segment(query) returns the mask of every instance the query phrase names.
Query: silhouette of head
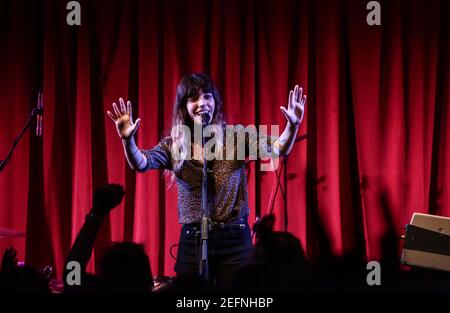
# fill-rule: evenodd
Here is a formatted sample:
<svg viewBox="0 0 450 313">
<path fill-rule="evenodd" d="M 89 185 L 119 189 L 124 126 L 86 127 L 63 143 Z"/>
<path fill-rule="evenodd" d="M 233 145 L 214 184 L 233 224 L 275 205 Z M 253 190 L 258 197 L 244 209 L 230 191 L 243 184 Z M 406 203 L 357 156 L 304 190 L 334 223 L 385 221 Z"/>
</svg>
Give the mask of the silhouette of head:
<svg viewBox="0 0 450 313">
<path fill-rule="evenodd" d="M 145 253 L 144 245 L 131 242 L 122 242 L 118 243 L 115 243 L 106 249 L 104 254 L 100 262 L 100 275 L 104 277 L 107 281 L 111 283 L 110 287 L 117 290 L 130 291 L 149 291 L 153 286 L 153 282 L 151 269 L 148 255 Z"/>
<path fill-rule="evenodd" d="M 308 265 L 304 251 L 300 240 L 288 232 L 273 231 L 275 218 L 272 214 L 263 218 L 258 226 L 257 241 L 254 248 L 252 264 L 264 268 L 263 272 L 272 283 L 287 284 L 294 284 L 300 281 L 304 275 L 306 269 Z"/>
</svg>

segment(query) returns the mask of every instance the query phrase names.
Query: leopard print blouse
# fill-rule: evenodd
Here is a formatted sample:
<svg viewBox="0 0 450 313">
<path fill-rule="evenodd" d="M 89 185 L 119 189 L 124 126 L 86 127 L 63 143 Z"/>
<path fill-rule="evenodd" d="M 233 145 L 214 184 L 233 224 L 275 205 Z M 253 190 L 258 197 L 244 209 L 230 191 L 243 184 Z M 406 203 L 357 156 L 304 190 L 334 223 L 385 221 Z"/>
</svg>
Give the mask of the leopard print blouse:
<svg viewBox="0 0 450 313">
<path fill-rule="evenodd" d="M 237 159 L 236 146 L 237 139 L 231 146 L 224 139 L 224 155 L 230 152 L 230 146 L 233 151 L 234 158 L 225 157 L 224 160 L 213 160 L 207 162 L 208 172 L 208 203 L 210 218 L 213 222 L 225 222 L 240 218 L 247 218 L 249 214 L 247 183 L 247 177 L 245 167 L 245 160 Z M 180 224 L 197 223 L 201 221 L 202 213 L 201 205 L 202 173 L 203 165 L 197 160 L 184 160 L 179 170 L 175 170 L 175 179 L 178 189 L 178 219 Z M 171 156 L 171 137 L 164 137 L 153 149 L 141 150 L 148 160 L 146 168 L 142 172 L 152 169 L 166 169 L 172 171 L 174 166 L 174 162 Z M 258 157 L 271 155 L 273 142 L 277 138 L 247 131 L 245 135 L 245 156 L 249 157 L 249 151 L 259 144 Z M 243 134 L 237 131 L 236 136 Z"/>
</svg>

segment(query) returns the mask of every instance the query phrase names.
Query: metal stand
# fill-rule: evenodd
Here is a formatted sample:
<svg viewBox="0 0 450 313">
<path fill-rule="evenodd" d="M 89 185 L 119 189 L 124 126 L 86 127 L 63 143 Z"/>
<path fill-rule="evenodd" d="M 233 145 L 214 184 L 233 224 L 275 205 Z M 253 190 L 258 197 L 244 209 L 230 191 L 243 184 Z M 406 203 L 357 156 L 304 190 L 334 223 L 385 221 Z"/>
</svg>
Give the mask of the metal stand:
<svg viewBox="0 0 450 313">
<path fill-rule="evenodd" d="M 200 234 L 201 232 L 201 260 L 199 270 L 199 274 L 201 278 L 205 281 L 209 281 L 210 277 L 209 269 L 208 252 L 208 245 L 209 211 L 207 201 L 208 190 L 207 186 L 208 182 L 208 175 L 207 162 L 205 150 L 205 146 L 204 129 L 208 123 L 209 117 L 208 115 L 202 115 L 202 140 L 203 160 L 202 183 L 202 216 Z"/>
<path fill-rule="evenodd" d="M 38 96 L 38 105 L 34 108 L 33 108 L 29 117 L 24 127 L 14 141 L 12 146 L 11 148 L 3 160 L 0 160 L 0 173 L 4 169 L 10 160 L 13 153 L 17 145 L 20 141 L 22 137 L 25 132 L 30 126 L 32 119 L 39 115 L 43 113 L 42 99 L 42 95 L 39 91 Z M 39 135 L 41 130 L 37 129 L 37 134 Z"/>
<path fill-rule="evenodd" d="M 288 169 L 288 156 L 284 156 L 283 161 L 283 170 L 284 190 L 283 188 L 280 181 L 280 176 L 279 176 L 277 171 L 275 171 L 276 176 L 277 180 L 277 188 L 275 191 L 275 195 L 274 195 L 272 204 L 268 204 L 270 205 L 270 209 L 268 210 L 268 214 L 272 214 L 274 206 L 276 195 L 277 197 L 278 188 L 280 188 L 282 197 L 283 197 L 284 209 L 284 231 L 287 231 L 288 225 Z M 306 134 L 297 138 L 294 142 L 294 144 L 300 141 L 307 139 L 307 135 Z"/>
<path fill-rule="evenodd" d="M 37 137 L 42 135 L 42 126 L 41 128 L 43 109 L 43 104 L 42 106 L 43 97 L 42 93 L 38 90 L 38 102 L 37 106 L 33 108 L 27 121 L 25 125 L 19 134 L 15 139 L 11 148 L 3 160 L 0 160 L 0 172 L 2 172 L 10 160 L 15 149 L 17 145 L 20 141 L 27 129 L 30 127 L 32 119 L 36 117 L 38 122 L 36 126 L 37 126 L 36 133 Z M 20 232 L 4 228 L 0 228 L 0 238 L 9 237 L 23 237 L 27 234 Z"/>
</svg>

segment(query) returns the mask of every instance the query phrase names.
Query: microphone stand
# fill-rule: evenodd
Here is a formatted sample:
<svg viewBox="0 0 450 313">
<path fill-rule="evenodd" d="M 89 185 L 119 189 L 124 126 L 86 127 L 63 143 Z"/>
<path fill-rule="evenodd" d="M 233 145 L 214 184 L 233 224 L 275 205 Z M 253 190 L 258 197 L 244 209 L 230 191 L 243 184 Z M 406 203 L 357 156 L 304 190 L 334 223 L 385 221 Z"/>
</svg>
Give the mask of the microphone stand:
<svg viewBox="0 0 450 313">
<path fill-rule="evenodd" d="M 208 282 L 210 278 L 209 268 L 208 251 L 208 233 L 209 211 L 207 203 L 208 187 L 207 189 L 208 178 L 207 159 L 206 161 L 205 145 L 204 130 L 207 125 L 209 121 L 209 115 L 205 114 L 202 117 L 202 141 L 203 159 L 202 182 L 202 216 L 200 234 L 201 232 L 201 261 L 199 269 L 199 273 L 201 278 L 206 282 Z"/>
<path fill-rule="evenodd" d="M 38 114 L 42 114 L 43 112 L 43 107 L 39 105 L 32 110 L 30 115 L 24 127 L 14 141 L 14 142 L 11 148 L 4 159 L 0 161 L 0 173 L 4 169 L 10 160 L 13 153 L 17 145 L 25 132 L 30 126 L 32 119 L 36 117 Z"/>
</svg>

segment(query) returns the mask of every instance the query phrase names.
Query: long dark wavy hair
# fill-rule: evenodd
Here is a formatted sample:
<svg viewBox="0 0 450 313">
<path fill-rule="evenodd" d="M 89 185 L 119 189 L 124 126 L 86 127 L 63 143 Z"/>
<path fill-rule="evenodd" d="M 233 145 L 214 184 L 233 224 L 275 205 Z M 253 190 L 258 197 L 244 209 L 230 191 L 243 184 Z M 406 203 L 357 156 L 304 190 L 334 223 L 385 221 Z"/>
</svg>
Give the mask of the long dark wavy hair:
<svg viewBox="0 0 450 313">
<path fill-rule="evenodd" d="M 218 90 L 209 76 L 203 73 L 193 73 L 183 77 L 177 87 L 175 100 L 173 109 L 171 135 L 172 141 L 172 151 L 177 151 L 182 157 L 177 161 L 175 161 L 174 171 L 180 169 L 183 162 L 187 156 L 187 145 L 191 143 L 191 138 L 187 138 L 182 125 L 188 126 L 191 130 L 191 134 L 193 134 L 193 122 L 187 110 L 187 102 L 189 98 L 197 98 L 201 90 L 204 93 L 211 93 L 215 102 L 215 107 L 211 123 L 211 127 L 218 128 L 213 131 L 219 136 L 223 133 L 218 129 L 223 130 L 226 124 L 224 115 L 222 111 L 223 103 Z M 223 138 L 216 138 L 218 143 L 216 146 L 216 154 L 223 148 Z M 172 183 L 174 178 L 174 173 L 172 173 Z"/>
</svg>

